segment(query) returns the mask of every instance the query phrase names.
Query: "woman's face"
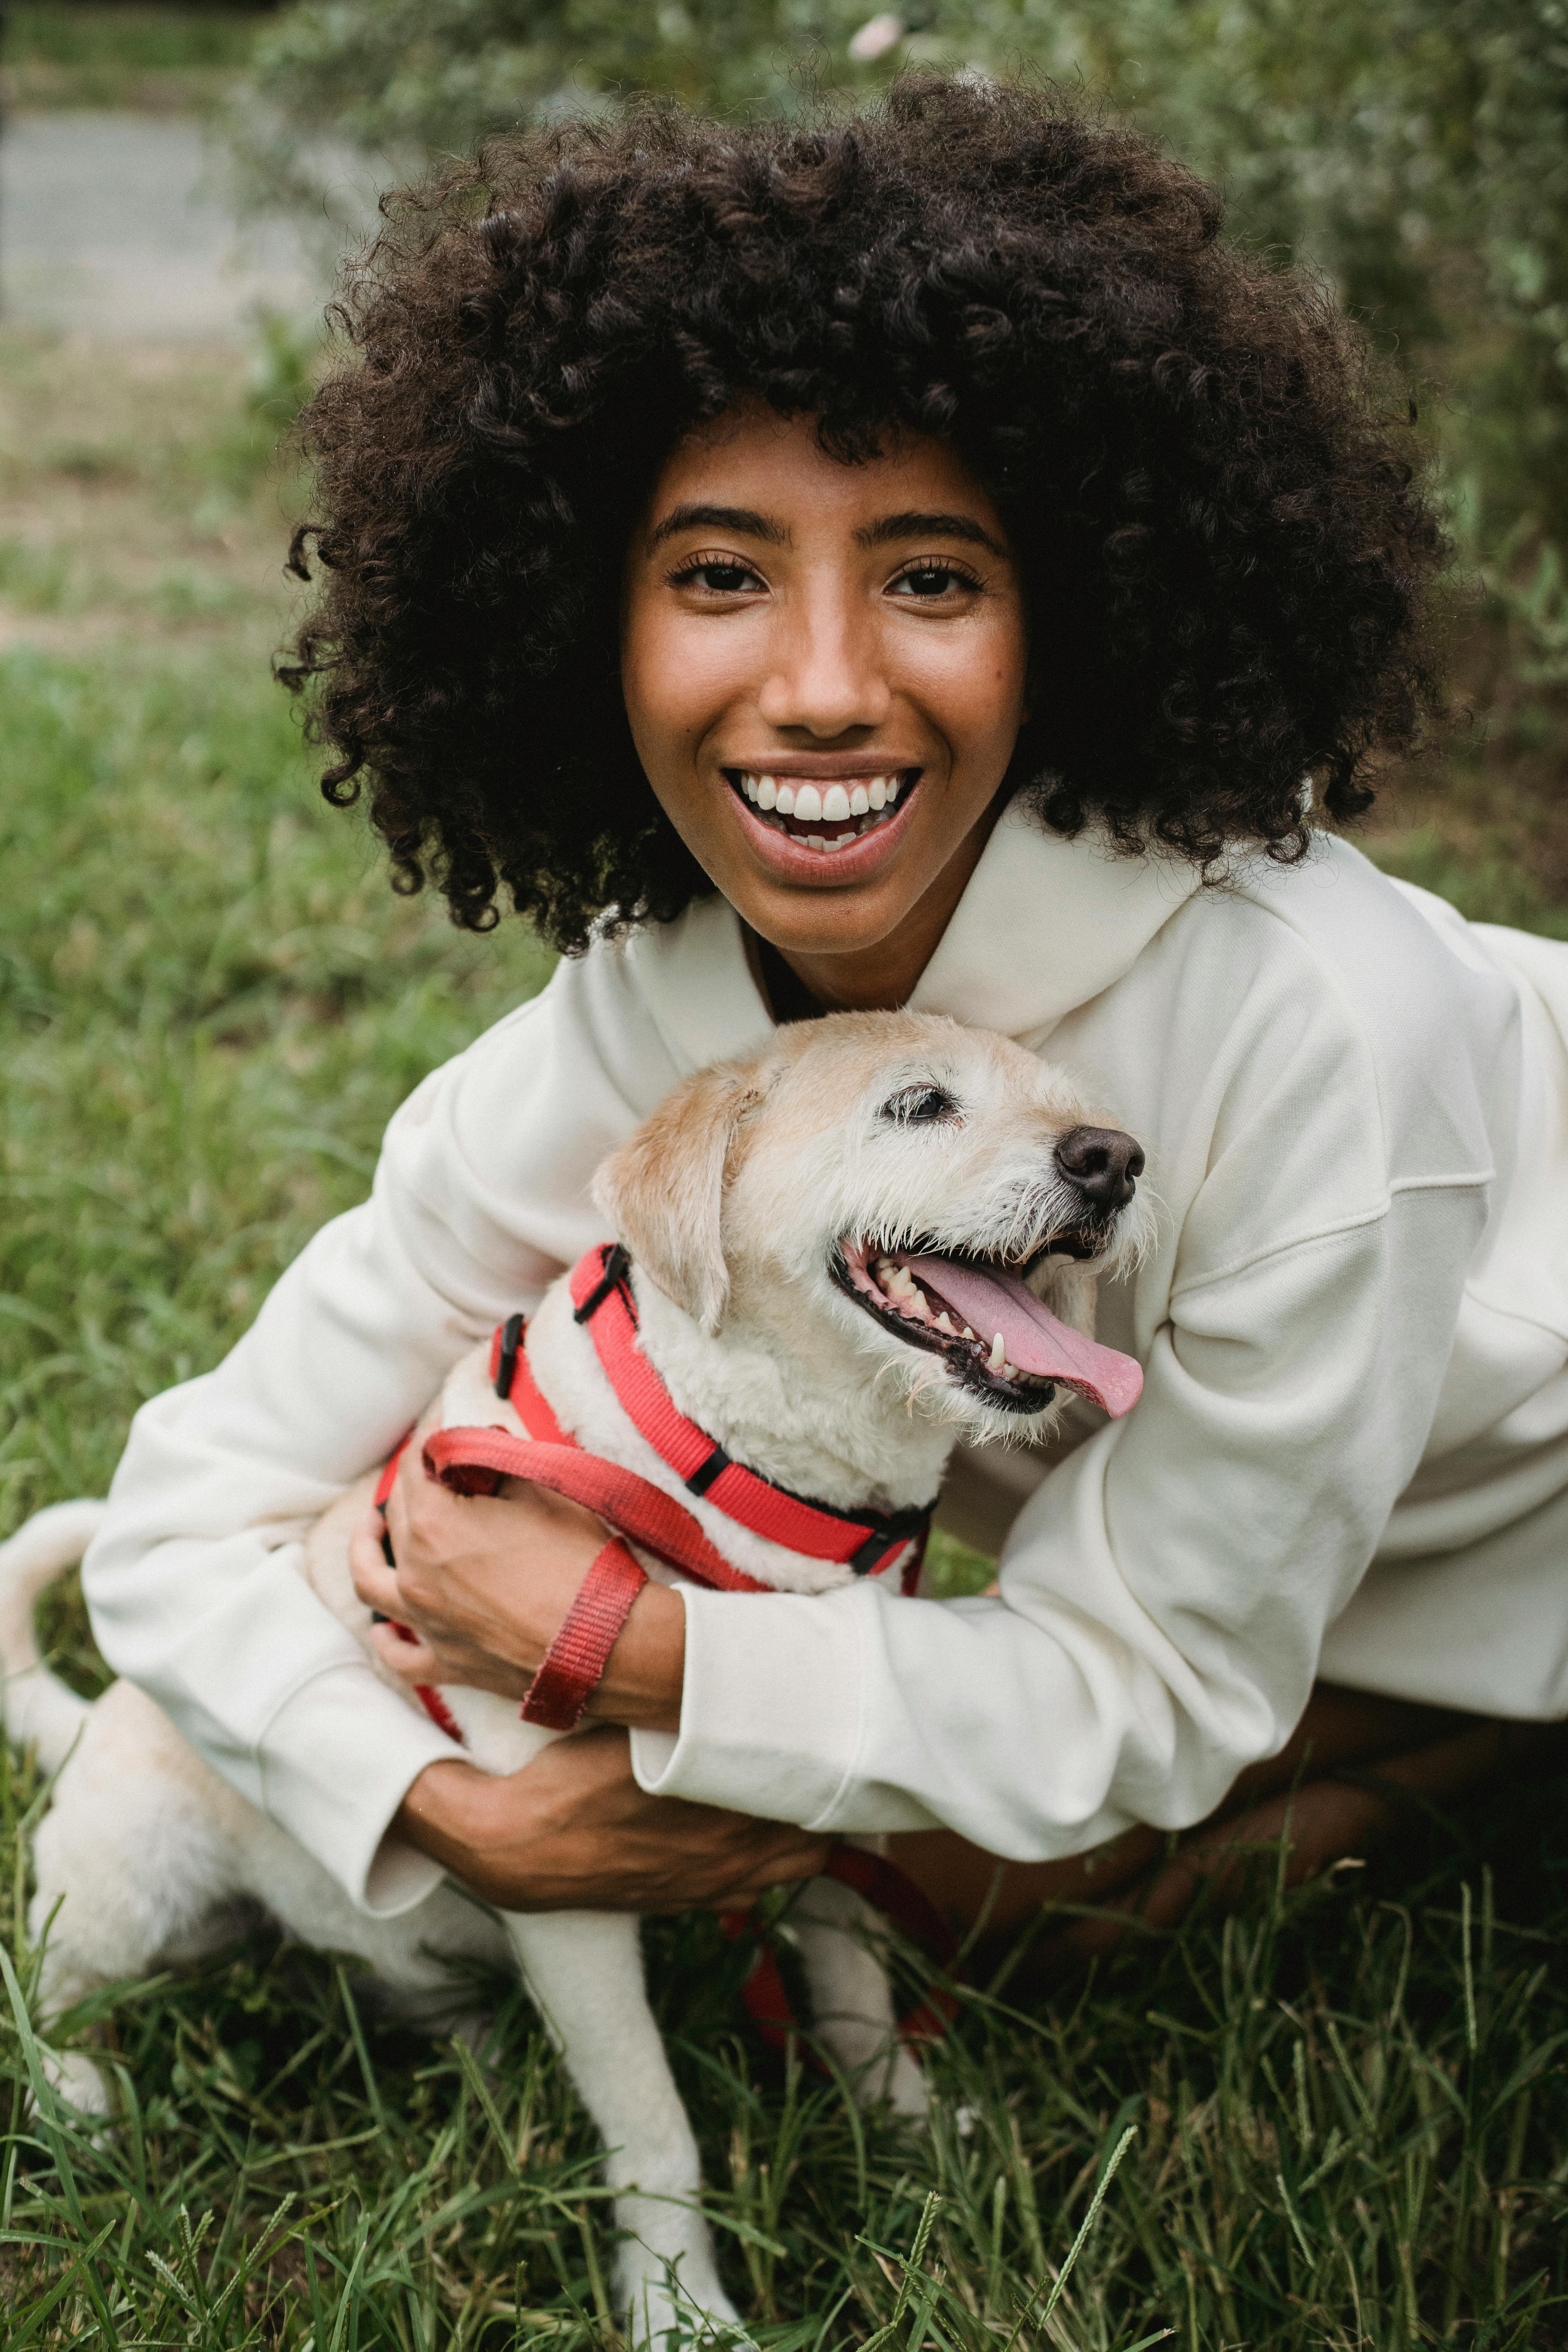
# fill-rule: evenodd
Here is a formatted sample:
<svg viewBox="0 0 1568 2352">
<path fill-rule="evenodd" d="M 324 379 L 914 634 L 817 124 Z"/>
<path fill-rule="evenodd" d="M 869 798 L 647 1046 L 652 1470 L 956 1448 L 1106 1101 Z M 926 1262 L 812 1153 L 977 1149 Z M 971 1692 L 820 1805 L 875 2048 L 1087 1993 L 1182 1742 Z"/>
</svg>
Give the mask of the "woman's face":
<svg viewBox="0 0 1568 2352">
<path fill-rule="evenodd" d="M 624 604 L 623 685 L 635 745 L 661 805 L 717 887 L 828 1003 L 901 1003 L 939 939 L 987 838 L 994 803 L 1025 713 L 1026 641 L 1020 586 L 1004 528 L 990 500 L 947 445 L 922 436 L 889 440 L 879 458 L 851 467 L 820 449 L 814 421 L 748 406 L 683 440 L 665 465 L 627 551 Z"/>
</svg>

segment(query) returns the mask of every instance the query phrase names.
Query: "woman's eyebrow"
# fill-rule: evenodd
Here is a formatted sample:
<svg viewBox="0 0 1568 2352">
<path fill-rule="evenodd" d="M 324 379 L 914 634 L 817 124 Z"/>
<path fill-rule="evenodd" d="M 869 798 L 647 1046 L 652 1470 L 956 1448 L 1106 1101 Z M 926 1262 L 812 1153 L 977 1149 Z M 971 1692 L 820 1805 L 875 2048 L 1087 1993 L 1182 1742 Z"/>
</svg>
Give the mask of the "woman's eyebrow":
<svg viewBox="0 0 1568 2352">
<path fill-rule="evenodd" d="M 972 516 L 946 511 L 907 510 L 884 517 L 856 530 L 857 543 L 870 548 L 910 538 L 948 538 L 983 546 L 1004 558 L 1007 550 Z"/>
<path fill-rule="evenodd" d="M 702 503 L 687 503 L 673 509 L 650 531 L 647 545 L 650 551 L 668 539 L 694 528 L 716 530 L 761 540 L 773 545 L 788 545 L 791 535 L 783 524 L 754 510 Z"/>
</svg>

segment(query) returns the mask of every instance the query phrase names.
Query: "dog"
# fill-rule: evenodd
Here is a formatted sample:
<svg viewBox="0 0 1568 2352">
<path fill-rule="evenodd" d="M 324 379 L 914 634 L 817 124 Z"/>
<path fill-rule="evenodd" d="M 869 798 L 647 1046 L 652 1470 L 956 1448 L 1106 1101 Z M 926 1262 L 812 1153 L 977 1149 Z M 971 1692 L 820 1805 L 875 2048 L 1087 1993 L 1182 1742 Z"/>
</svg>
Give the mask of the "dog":
<svg viewBox="0 0 1568 2352">
<path fill-rule="evenodd" d="M 731 1566 L 756 1586 L 818 1594 L 846 1583 L 876 1549 L 908 1561 L 955 1441 L 1033 1442 L 1051 1433 L 1066 1392 L 1088 1394 L 1114 1413 L 1136 1398 L 1138 1367 L 1092 1340 L 1096 1278 L 1131 1261 L 1146 1237 L 1142 1151 L 1059 1071 L 1006 1039 L 932 1015 L 839 1014 L 783 1029 L 754 1060 L 712 1066 L 684 1081 L 597 1172 L 592 1198 L 621 1245 L 550 1287 L 521 1342 L 528 1375 L 566 1439 L 671 1500 Z M 34 1597 L 86 1547 L 103 1506 L 71 1502 L 43 1511 L 0 1549 L 0 1658 L 10 1737 L 58 1776 L 36 1842 L 35 1941 L 45 1940 L 39 2008 L 45 2021 L 92 1990 L 212 1950 L 258 1909 L 298 1940 L 362 1957 L 395 1998 L 449 2025 L 458 2014 L 452 1963 L 510 1964 L 520 1969 L 606 2144 L 618 2230 L 617 2298 L 639 2340 L 733 2320 L 701 2212 L 699 2155 L 644 1990 L 638 1921 L 616 1914 L 490 1915 L 448 1885 L 395 1919 L 362 1914 L 317 1863 L 201 1761 L 142 1690 L 121 1681 L 89 1707 L 45 1668 L 32 1630 Z M 921 2069 L 898 2039 L 879 1918 L 849 1886 L 824 1878 L 805 1888 L 790 1914 L 820 2039 L 863 2099 L 918 2119 L 926 2106 Z M 637 1355 L 752 1495 L 784 1496 L 784 1540 L 751 1524 L 652 1444 L 616 1387 L 584 1284 L 607 1296 L 617 1270 Z M 524 1768 L 558 1732 L 519 1718 L 516 1704 L 476 1688 L 446 1688 L 434 1698 L 478 1765 L 500 1774 Z M 415 1438 L 527 1430 L 512 1402 L 512 1371 L 479 1349 L 457 1365 Z M 318 1521 L 304 1548 L 305 1576 L 376 1660 L 347 1565 L 348 1538 L 376 1482 L 356 1483 Z M 80 2111 L 106 2115 L 110 2094 L 90 2056 L 69 2048 L 52 2054 L 57 2087 Z M 795 1528 L 820 1520 L 845 1541 L 792 1549 Z M 641 1569 L 674 1582 L 668 1559 L 634 1543 Z"/>
</svg>

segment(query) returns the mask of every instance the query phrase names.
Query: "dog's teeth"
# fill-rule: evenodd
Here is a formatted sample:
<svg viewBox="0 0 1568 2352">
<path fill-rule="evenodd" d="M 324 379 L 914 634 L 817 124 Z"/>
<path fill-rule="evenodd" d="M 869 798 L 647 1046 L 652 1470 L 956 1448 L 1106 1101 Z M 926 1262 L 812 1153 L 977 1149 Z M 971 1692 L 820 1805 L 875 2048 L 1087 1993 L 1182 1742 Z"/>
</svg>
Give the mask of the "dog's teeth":
<svg viewBox="0 0 1568 2352">
<path fill-rule="evenodd" d="M 777 786 L 775 805 L 779 816 L 789 817 L 795 814 L 796 803 L 795 789 L 786 782 Z"/>
<path fill-rule="evenodd" d="M 848 795 L 849 814 L 858 817 L 867 814 L 870 805 L 867 787 L 858 782 Z"/>
<path fill-rule="evenodd" d="M 796 789 L 795 795 L 794 813 L 799 822 L 819 823 L 823 815 L 822 795 L 818 788 L 806 782 Z"/>
<path fill-rule="evenodd" d="M 1017 1381 L 1019 1375 L 1016 1367 L 1012 1364 L 1010 1360 L 1005 1360 L 1001 1370 L 1002 1378 L 1009 1381 Z"/>
<path fill-rule="evenodd" d="M 937 1328 L 951 1335 L 956 1336 L 949 1315 L 944 1308 L 935 1318 Z"/>
<path fill-rule="evenodd" d="M 852 806 L 849 795 L 842 785 L 833 783 L 822 796 L 822 816 L 829 823 L 846 821 L 851 815 Z"/>
<path fill-rule="evenodd" d="M 765 812 L 774 810 L 779 792 L 775 781 L 772 776 L 764 775 L 758 780 L 756 797 L 758 806 Z"/>
<path fill-rule="evenodd" d="M 966 1324 L 963 1329 L 963 1336 L 966 1340 L 974 1341 L 977 1336 L 970 1326 Z"/>
<path fill-rule="evenodd" d="M 988 1370 L 999 1373 L 1006 1360 L 1003 1335 L 998 1331 L 994 1336 L 986 1366 Z"/>
</svg>

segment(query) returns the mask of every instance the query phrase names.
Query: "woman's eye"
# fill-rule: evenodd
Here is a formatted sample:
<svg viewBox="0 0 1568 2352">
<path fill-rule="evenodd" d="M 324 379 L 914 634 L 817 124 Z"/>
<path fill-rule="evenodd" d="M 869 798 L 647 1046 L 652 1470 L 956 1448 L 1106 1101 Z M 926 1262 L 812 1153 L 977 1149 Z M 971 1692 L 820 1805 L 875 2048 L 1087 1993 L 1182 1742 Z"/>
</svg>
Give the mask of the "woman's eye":
<svg viewBox="0 0 1568 2352">
<path fill-rule="evenodd" d="M 764 586 L 758 574 L 748 566 L 732 560 L 714 558 L 700 560 L 687 565 L 672 576 L 672 584 L 680 587 L 693 587 L 712 594 L 730 594 L 755 591 Z"/>
<path fill-rule="evenodd" d="M 950 595 L 956 591 L 973 591 L 978 584 L 973 577 L 954 565 L 943 562 L 922 562 L 910 567 L 891 582 L 889 593 L 923 601 L 935 601 Z"/>
</svg>

